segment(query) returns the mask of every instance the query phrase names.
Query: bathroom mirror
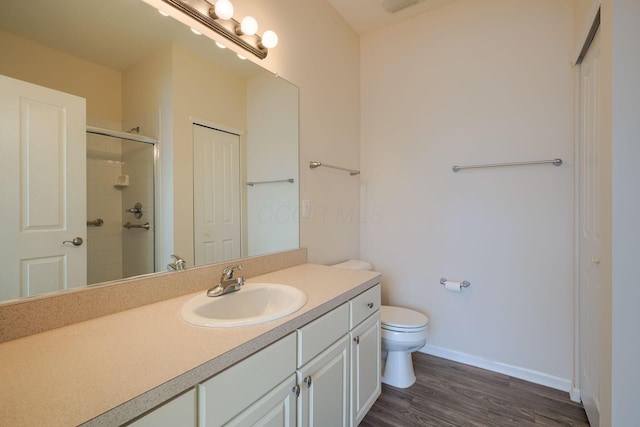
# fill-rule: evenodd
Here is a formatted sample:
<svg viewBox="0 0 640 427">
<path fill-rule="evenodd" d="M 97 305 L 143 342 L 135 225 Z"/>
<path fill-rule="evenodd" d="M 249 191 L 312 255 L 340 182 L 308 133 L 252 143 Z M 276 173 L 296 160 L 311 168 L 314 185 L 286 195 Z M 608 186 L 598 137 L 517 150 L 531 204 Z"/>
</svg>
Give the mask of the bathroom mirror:
<svg viewBox="0 0 640 427">
<path fill-rule="evenodd" d="M 215 43 L 139 0 L 34 0 L 29 2 L 7 1 L 0 3 L 0 75 L 85 98 L 87 125 L 145 135 L 159 141 L 151 151 L 151 164 L 142 167 L 157 198 L 155 208 L 142 203 L 144 209 L 158 214 L 143 217 L 136 223 L 134 197 L 117 206 L 118 213 L 127 211 L 116 226 L 116 234 L 137 232 L 145 233 L 144 229 L 124 228 L 126 223 L 143 226 L 147 222 L 155 237 L 156 248 L 129 241 L 126 251 L 116 246 L 117 236 L 109 238 L 103 250 L 97 250 L 99 259 L 122 259 L 124 264 L 138 253 L 150 261 L 150 271 L 165 271 L 174 253 L 185 259 L 188 266 L 234 259 L 297 248 L 299 244 L 298 203 L 298 88 L 251 62 L 240 59 L 233 51 L 217 47 Z M 96 143 L 87 139 L 88 156 L 86 166 L 88 179 L 98 179 L 101 174 L 89 169 L 98 161 L 108 165 L 133 163 L 124 159 L 124 153 L 142 151 L 113 138 L 100 136 Z M 130 191 L 135 174 L 122 168 L 109 178 L 109 192 Z M 231 238 L 209 227 L 219 208 L 224 222 L 234 222 Z M 12 291 L 0 291 L 0 299 L 19 298 L 20 279 L 3 280 L 1 287 L 13 287 Z M 109 199 L 93 196 L 87 201 L 101 206 L 114 204 Z M 95 275 L 92 284 L 120 278 Z M 3 241 L 0 257 L 9 252 L 13 242 Z M 100 213 L 86 218 L 92 230 Z M 215 192 L 211 190 L 215 182 L 226 182 Z M 220 174 L 219 169 L 232 169 L 233 175 Z M 219 142 L 229 135 L 233 135 L 231 143 Z M 107 270 L 122 268 L 110 263 Z M 84 286 L 86 283 L 71 283 L 71 287 Z M 99 145 L 107 147 L 96 155 Z M 227 220 L 232 210 L 234 220 Z M 149 272 L 138 269 L 136 274 Z"/>
</svg>

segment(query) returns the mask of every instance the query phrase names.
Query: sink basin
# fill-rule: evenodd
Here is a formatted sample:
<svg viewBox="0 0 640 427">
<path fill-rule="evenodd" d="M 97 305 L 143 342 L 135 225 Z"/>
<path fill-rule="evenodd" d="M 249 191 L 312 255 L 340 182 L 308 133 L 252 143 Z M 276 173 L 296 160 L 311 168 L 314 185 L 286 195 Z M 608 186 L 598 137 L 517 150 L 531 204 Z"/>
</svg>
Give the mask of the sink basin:
<svg viewBox="0 0 640 427">
<path fill-rule="evenodd" d="M 300 309 L 308 301 L 305 293 L 295 287 L 287 285 L 270 283 L 247 283 L 239 291 L 217 297 L 208 297 L 205 291 L 187 301 L 183 306 L 180 312 L 180 317 L 188 323 L 199 326 L 223 328 L 254 325 L 277 319 L 293 313 Z"/>
</svg>

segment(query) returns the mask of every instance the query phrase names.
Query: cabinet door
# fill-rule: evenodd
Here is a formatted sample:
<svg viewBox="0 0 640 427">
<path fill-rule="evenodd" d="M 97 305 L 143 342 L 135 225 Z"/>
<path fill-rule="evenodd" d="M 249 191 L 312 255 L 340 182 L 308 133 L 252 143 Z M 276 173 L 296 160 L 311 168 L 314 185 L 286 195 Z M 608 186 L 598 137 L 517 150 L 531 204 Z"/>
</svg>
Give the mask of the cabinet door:
<svg viewBox="0 0 640 427">
<path fill-rule="evenodd" d="M 296 350 L 296 335 L 293 333 L 225 370 L 198 386 L 199 416 L 199 427 L 215 427 L 224 425 L 259 400 L 295 372 Z"/>
<path fill-rule="evenodd" d="M 283 382 L 262 398 L 246 409 L 236 417 L 229 422 L 226 426 L 236 426 L 287 427 L 291 427 L 295 426 L 296 418 L 296 395 L 299 391 L 296 380 L 296 375 L 292 374 L 288 379 Z"/>
<path fill-rule="evenodd" d="M 183 427 L 196 426 L 196 406 L 195 389 L 192 389 L 187 392 L 169 401 L 154 409 L 150 412 L 127 425 L 131 427 Z"/>
<path fill-rule="evenodd" d="M 378 311 L 350 332 L 351 340 L 351 426 L 357 426 L 364 417 L 381 393 L 381 387 L 380 376 L 381 372 L 380 359 L 381 344 L 380 333 L 380 315 Z"/>
<path fill-rule="evenodd" d="M 331 346 L 297 371 L 300 394 L 298 398 L 298 427 L 314 426 L 319 427 L 332 426 L 330 427 L 348 426 L 349 420 L 349 335 L 345 335 Z"/>
</svg>

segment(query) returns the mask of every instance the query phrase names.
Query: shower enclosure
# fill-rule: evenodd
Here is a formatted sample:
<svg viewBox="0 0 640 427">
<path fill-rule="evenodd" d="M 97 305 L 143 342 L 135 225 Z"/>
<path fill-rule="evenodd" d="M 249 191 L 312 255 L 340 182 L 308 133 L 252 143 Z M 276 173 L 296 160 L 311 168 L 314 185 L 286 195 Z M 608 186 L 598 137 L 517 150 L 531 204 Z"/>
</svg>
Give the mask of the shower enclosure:
<svg viewBox="0 0 640 427">
<path fill-rule="evenodd" d="M 88 127 L 87 135 L 87 285 L 154 272 L 155 262 L 155 203 L 154 198 L 155 160 L 155 140 L 132 133 L 116 132 Z"/>
</svg>

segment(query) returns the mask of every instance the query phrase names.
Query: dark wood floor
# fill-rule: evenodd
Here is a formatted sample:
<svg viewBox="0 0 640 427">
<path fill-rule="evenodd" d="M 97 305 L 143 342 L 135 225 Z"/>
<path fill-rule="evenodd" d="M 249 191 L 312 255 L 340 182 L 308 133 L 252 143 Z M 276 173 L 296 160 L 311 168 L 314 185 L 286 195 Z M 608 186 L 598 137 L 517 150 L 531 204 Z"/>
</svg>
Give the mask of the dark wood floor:
<svg viewBox="0 0 640 427">
<path fill-rule="evenodd" d="M 500 374 L 416 352 L 413 356 L 417 382 L 408 389 L 400 389 L 382 384 L 382 394 L 362 422 L 359 427 L 412 426 L 573 426 L 589 426 L 584 410 L 581 405 L 570 401 L 568 393 L 530 383 Z"/>
</svg>

